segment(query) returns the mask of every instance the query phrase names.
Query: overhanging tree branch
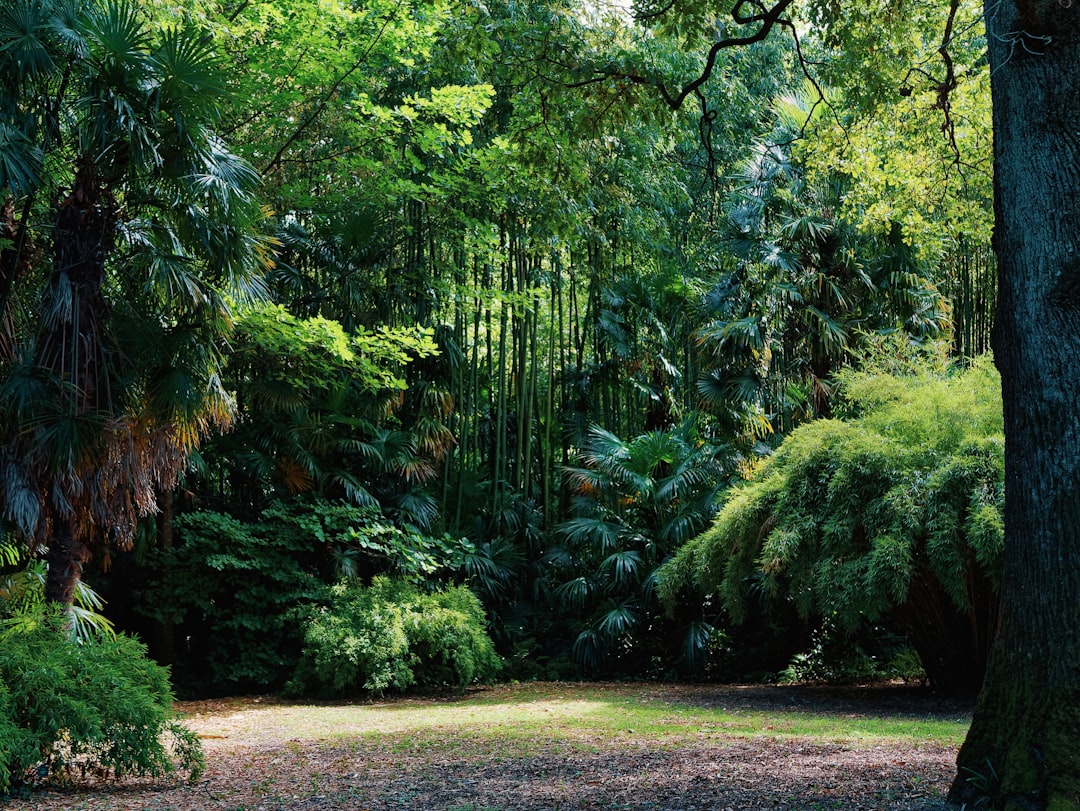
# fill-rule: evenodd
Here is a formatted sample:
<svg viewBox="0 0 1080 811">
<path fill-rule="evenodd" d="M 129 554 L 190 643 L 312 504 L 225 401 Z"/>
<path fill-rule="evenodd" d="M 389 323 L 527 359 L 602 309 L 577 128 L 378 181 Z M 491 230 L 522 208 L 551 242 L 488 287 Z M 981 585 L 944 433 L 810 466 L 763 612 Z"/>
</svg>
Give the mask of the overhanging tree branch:
<svg viewBox="0 0 1080 811">
<path fill-rule="evenodd" d="M 338 92 L 346 80 L 365 65 L 376 44 L 381 40 L 392 22 L 396 19 L 396 12 L 385 15 L 381 26 L 358 59 L 331 84 L 314 105 L 314 109 L 300 122 L 289 137 L 283 142 L 274 156 L 261 170 L 261 174 L 266 175 L 279 166 L 290 146 L 321 116 L 330 101 Z M 398 2 L 395 12 L 402 7 Z"/>
<path fill-rule="evenodd" d="M 638 72 L 604 68 L 598 71 L 598 75 L 578 82 L 570 83 L 569 87 L 581 87 L 611 78 L 621 79 L 632 83 L 655 87 L 669 108 L 674 111 L 680 109 L 684 101 L 710 79 L 719 55 L 725 49 L 750 45 L 764 40 L 782 19 L 782 15 L 796 0 L 779 0 L 772 6 L 767 8 L 762 4 L 753 0 L 738 0 L 730 15 L 739 26 L 758 25 L 757 29 L 745 36 L 727 37 L 716 40 L 709 49 L 703 70 L 698 76 L 678 90 L 671 90 L 662 80 Z M 752 8 L 755 13 L 746 13 Z"/>
</svg>

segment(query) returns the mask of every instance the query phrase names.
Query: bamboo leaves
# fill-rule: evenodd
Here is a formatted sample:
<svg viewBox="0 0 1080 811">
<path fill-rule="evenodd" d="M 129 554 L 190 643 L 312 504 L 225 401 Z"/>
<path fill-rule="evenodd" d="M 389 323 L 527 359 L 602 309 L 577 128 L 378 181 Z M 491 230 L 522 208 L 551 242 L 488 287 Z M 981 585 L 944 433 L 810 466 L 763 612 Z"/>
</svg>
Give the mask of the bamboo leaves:
<svg viewBox="0 0 1080 811">
<path fill-rule="evenodd" d="M 682 547 L 660 571 L 661 594 L 670 601 L 688 581 L 704 591 L 716 591 L 733 619 L 744 618 L 750 583 L 764 581 L 773 597 L 791 600 L 805 616 L 832 616 L 850 632 L 864 623 L 892 619 L 909 632 L 933 679 L 948 679 L 950 671 L 933 664 L 939 646 L 960 646 L 978 662 L 986 655 L 983 623 L 992 622 L 996 604 L 990 584 L 1000 581 L 1004 468 L 996 376 L 985 362 L 946 378 L 850 377 L 845 393 L 858 418 L 813 422 L 794 431 L 745 486 L 734 489 L 711 530 Z M 925 629 L 914 632 L 933 617 L 955 615 L 982 629 L 972 638 L 929 639 Z M 962 668 L 954 676 L 962 680 L 980 671 Z M 952 627 L 942 619 L 941 633 Z"/>
</svg>

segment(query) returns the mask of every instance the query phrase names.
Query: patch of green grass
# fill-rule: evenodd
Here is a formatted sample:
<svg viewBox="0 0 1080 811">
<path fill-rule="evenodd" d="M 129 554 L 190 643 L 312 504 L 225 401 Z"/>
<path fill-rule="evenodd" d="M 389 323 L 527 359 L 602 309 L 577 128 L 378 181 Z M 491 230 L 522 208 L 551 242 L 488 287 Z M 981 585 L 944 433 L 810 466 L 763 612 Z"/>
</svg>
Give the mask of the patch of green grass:
<svg viewBox="0 0 1080 811">
<path fill-rule="evenodd" d="M 551 747 L 597 752 L 620 746 L 658 745 L 676 747 L 708 741 L 721 744 L 724 739 L 802 739 L 866 747 L 881 743 L 905 743 L 914 748 L 927 745 L 960 746 L 968 726 L 968 718 L 845 713 L 802 707 L 772 711 L 717 707 L 638 685 L 529 684 L 504 686 L 449 700 L 403 700 L 357 704 L 256 706 L 231 715 L 209 717 L 206 724 L 227 723 L 229 738 L 256 736 L 296 742 L 321 740 L 378 743 L 397 753 L 424 754 L 486 751 L 493 757 L 523 757 Z M 214 729 L 199 729 L 212 735 Z"/>
</svg>

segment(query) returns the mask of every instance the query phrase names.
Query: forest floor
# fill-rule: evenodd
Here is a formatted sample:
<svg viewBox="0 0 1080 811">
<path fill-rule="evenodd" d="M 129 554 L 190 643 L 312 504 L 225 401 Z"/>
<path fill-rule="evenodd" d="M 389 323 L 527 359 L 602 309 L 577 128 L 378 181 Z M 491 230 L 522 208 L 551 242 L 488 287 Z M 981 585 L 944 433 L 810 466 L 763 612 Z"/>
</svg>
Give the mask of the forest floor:
<svg viewBox="0 0 1080 811">
<path fill-rule="evenodd" d="M 473 690 L 461 697 L 305 705 L 264 696 L 177 704 L 177 709 L 203 741 L 208 768 L 196 781 L 129 779 L 54 787 L 36 791 L 29 800 L 0 801 L 4 811 L 129 811 L 136 808 L 157 811 L 457 811 L 759 811 L 928 811 L 938 809 L 954 773 L 955 756 L 970 717 L 970 705 L 941 699 L 922 689 L 887 685 L 854 688 L 643 684 L 547 684 L 509 685 Z"/>
</svg>

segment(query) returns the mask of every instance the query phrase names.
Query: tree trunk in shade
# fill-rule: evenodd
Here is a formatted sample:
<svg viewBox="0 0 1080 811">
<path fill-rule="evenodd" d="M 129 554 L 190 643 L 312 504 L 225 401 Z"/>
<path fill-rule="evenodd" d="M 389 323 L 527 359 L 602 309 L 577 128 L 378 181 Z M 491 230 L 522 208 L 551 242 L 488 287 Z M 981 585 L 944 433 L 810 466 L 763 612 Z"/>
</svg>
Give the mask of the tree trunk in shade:
<svg viewBox="0 0 1080 811">
<path fill-rule="evenodd" d="M 1005 555 L 1000 625 L 968 737 L 958 757 L 959 770 L 950 794 L 951 802 L 1014 811 L 1061 811 L 1080 808 L 1080 3 L 1075 0 L 985 0 L 992 81 L 995 151 L 995 249 L 998 258 L 1000 294 L 992 347 L 1002 376 L 1006 446 Z"/>
</svg>

